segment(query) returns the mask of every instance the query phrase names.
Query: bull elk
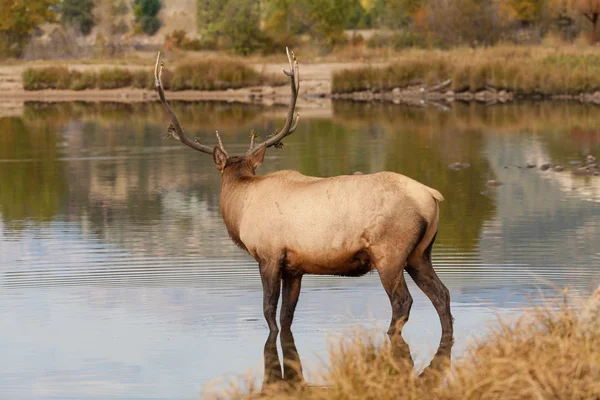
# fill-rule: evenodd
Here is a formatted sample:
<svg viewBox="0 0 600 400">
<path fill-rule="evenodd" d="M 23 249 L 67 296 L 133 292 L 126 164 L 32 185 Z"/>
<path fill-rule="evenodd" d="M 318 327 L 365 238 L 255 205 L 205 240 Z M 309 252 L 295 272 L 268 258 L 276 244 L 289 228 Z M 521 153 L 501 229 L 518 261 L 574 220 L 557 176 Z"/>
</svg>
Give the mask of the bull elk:
<svg viewBox="0 0 600 400">
<path fill-rule="evenodd" d="M 404 269 L 433 303 L 441 321 L 443 337 L 451 337 L 453 328 L 449 292 L 434 271 L 431 259 L 432 249 L 438 229 L 439 203 L 444 199 L 439 192 L 403 175 L 391 172 L 323 178 L 306 176 L 296 171 L 285 170 L 258 177 L 254 172 L 262 164 L 267 148 L 280 147 L 283 139 L 294 132 L 298 126 L 299 114 L 294 119 L 299 87 L 299 68 L 295 55 L 286 49 L 290 68 L 282 71 L 290 78 L 291 98 L 285 123 L 281 130 L 257 145 L 252 134 L 249 148 L 243 156 L 228 156 L 217 131 L 217 146 L 210 147 L 187 137 L 166 98 L 161 78 L 164 65 L 158 53 L 155 69 L 155 83 L 160 99 L 170 118 L 168 134 L 193 149 L 211 155 L 221 175 L 220 210 L 228 232 L 234 242 L 249 253 L 258 263 L 263 289 L 263 312 L 271 332 L 277 332 L 276 312 L 281 289 L 283 294 L 280 321 L 282 329 L 290 329 L 301 288 L 301 281 L 304 274 L 359 276 L 376 269 L 393 308 L 389 333 L 399 332 L 408 319 L 412 301 L 403 273 Z"/>
</svg>

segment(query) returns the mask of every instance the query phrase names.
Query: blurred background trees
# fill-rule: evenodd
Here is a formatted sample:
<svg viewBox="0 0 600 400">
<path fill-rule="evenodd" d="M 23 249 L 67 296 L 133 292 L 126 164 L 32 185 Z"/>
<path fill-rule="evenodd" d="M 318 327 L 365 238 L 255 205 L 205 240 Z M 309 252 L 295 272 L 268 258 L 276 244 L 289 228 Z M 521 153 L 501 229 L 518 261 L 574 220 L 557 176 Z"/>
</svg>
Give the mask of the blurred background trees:
<svg viewBox="0 0 600 400">
<path fill-rule="evenodd" d="M 0 57 L 20 57 L 29 39 L 49 33 L 42 28 L 50 23 L 64 28 L 63 41 L 73 29 L 79 35 L 89 37 L 88 42 L 109 46 L 122 45 L 140 48 L 140 42 L 156 47 L 164 46 L 169 49 L 198 50 L 223 50 L 238 54 L 279 52 L 283 46 L 311 46 L 324 53 L 346 46 L 361 46 L 399 50 L 412 47 L 447 48 L 458 46 L 489 46 L 501 42 L 524 44 L 538 44 L 547 38 L 567 42 L 582 38 L 593 44 L 598 42 L 598 22 L 600 18 L 600 0 L 179 0 L 168 2 L 156 0 L 0 0 Z M 177 17 L 190 19 L 185 29 L 177 23 Z M 164 21 L 171 14 L 171 24 Z"/>
<path fill-rule="evenodd" d="M 95 23 L 93 13 L 94 4 L 93 0 L 62 0 L 57 4 L 57 9 L 60 19 L 61 24 L 65 25 L 69 25 L 75 28 L 79 32 L 84 35 L 89 35 Z"/>
<path fill-rule="evenodd" d="M 141 32 L 147 35 L 152 35 L 156 33 L 160 27 L 160 21 L 158 18 L 158 13 L 161 7 L 161 3 L 160 0 L 133 0 L 133 13 L 134 11 L 136 25 L 135 26 L 136 31 Z"/>
<path fill-rule="evenodd" d="M 593 43 L 597 43 L 598 39 L 598 21 L 600 14 L 600 0 L 564 0 L 567 7 L 580 14 L 584 16 L 592 25 L 592 30 L 590 36 L 590 41 Z"/>
<path fill-rule="evenodd" d="M 22 55 L 25 46 L 29 38 L 41 24 L 55 20 L 56 15 L 52 8 L 57 4 L 57 0 L 0 0 L 0 55 L 12 57 L 18 57 Z"/>
</svg>

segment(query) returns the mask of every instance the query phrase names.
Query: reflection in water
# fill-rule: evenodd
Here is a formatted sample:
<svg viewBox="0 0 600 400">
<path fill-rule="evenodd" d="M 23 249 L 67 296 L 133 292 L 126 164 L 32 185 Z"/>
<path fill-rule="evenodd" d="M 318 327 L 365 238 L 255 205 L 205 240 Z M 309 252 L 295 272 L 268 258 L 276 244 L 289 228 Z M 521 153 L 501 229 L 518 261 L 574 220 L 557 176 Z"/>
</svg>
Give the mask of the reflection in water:
<svg viewBox="0 0 600 400">
<path fill-rule="evenodd" d="M 264 367 L 263 390 L 270 385 L 286 385 L 293 386 L 304 385 L 305 382 L 302 371 L 302 364 L 295 344 L 293 335 L 290 330 L 284 330 L 280 333 L 283 361 L 281 364 L 277 348 L 277 339 L 278 333 L 270 332 L 264 346 Z M 281 366 L 283 364 L 283 375 Z"/>
<path fill-rule="evenodd" d="M 295 344 L 293 333 L 289 330 L 281 330 L 282 363 L 280 360 L 277 347 L 277 333 L 269 333 L 264 346 L 264 371 L 262 391 L 272 390 L 274 385 L 277 390 L 288 387 L 296 388 L 306 385 L 303 375 L 302 363 Z M 451 352 L 454 341 L 452 337 L 441 340 L 439 346 L 431 361 L 417 376 L 422 379 L 439 379 L 443 376 L 439 372 L 449 368 L 451 361 Z M 388 335 L 391 356 L 395 363 L 394 367 L 402 369 L 403 373 L 412 374 L 414 364 L 408 344 L 401 335 Z"/>
<path fill-rule="evenodd" d="M 262 316 L 261 286 L 256 264 L 230 241 L 218 210 L 219 174 L 210 159 L 162 137 L 166 126 L 160 104 L 31 104 L 25 106 L 23 116 L 0 118 L 0 350 L 0 386 L 9 398 L 196 397 L 204 384 L 222 374 L 243 372 L 261 359 L 266 329 Z M 287 168 L 318 176 L 390 170 L 408 175 L 442 192 L 440 230 L 433 253 L 435 270 L 451 292 L 455 329 L 454 358 L 461 356 L 470 336 L 481 334 L 497 314 L 507 315 L 541 296 L 552 297 L 564 286 L 582 293 L 594 288 L 600 278 L 600 177 L 570 174 L 570 162 L 582 161 L 588 153 L 600 156 L 600 108 L 564 103 L 513 104 L 490 107 L 456 104 L 449 112 L 384 104 L 334 103 L 332 118 L 305 116 L 296 133 L 287 138 L 284 149 L 269 152 L 263 173 Z M 326 349 L 327 337 L 360 327 L 385 331 L 390 313 L 389 301 L 376 274 L 360 278 L 306 277 L 296 315 L 294 342 L 309 367 Z M 251 127 L 265 136 L 281 125 L 286 109 L 262 109 L 256 106 L 207 103 L 175 103 L 176 112 L 190 135 L 213 139 L 218 128 L 234 154 L 246 151 Z M 417 368 L 436 351 L 440 331 L 436 313 L 418 288 L 407 279 L 415 304 L 403 334 L 413 351 Z M 555 162 L 567 167 L 564 173 L 523 168 L 527 163 Z M 453 162 L 469 163 L 471 167 L 457 171 L 447 168 Z M 496 188 L 485 188 L 490 178 L 504 183 Z"/>
</svg>

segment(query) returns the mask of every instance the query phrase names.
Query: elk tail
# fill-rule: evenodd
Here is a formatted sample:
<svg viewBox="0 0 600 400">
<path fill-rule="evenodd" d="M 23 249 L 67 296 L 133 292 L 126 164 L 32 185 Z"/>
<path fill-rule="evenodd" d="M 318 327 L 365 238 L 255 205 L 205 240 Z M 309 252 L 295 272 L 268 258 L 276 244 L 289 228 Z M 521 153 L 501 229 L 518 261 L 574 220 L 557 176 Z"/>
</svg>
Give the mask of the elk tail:
<svg viewBox="0 0 600 400">
<path fill-rule="evenodd" d="M 428 189 L 431 194 L 438 203 L 443 201 L 444 199 L 443 195 L 438 191 L 434 189 L 428 187 Z"/>
</svg>

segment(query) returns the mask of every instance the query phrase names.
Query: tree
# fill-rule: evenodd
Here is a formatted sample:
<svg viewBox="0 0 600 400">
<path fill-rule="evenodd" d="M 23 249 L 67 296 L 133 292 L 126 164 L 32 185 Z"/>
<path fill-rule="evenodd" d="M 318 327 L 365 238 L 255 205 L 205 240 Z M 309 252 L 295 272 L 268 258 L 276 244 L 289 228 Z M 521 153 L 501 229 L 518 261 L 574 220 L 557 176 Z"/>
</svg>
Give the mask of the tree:
<svg viewBox="0 0 600 400">
<path fill-rule="evenodd" d="M 494 44 L 502 39 L 505 27 L 500 18 L 496 2 L 488 0 L 428 0 L 425 9 L 427 28 L 433 35 L 438 43 L 447 46 L 453 46 L 461 44 L 467 44 L 473 46 Z"/>
<path fill-rule="evenodd" d="M 423 8 L 425 0 L 375 0 L 373 7 L 369 13 L 373 27 L 382 27 L 393 29 L 398 29 L 406 26 L 412 20 L 414 21 L 419 13 Z"/>
<path fill-rule="evenodd" d="M 0 0 L 0 41 L 0 56 L 21 56 L 23 50 L 28 39 L 40 24 L 54 20 L 55 15 L 52 8 L 57 2 L 57 0 Z"/>
<path fill-rule="evenodd" d="M 230 46 L 236 53 L 246 55 L 260 48 L 267 39 L 260 28 L 260 3 L 253 0 L 229 0 L 225 4 L 221 21 L 218 29 L 222 34 Z"/>
<path fill-rule="evenodd" d="M 94 4 L 93 0 L 60 0 L 57 7 L 60 14 L 60 20 L 63 25 L 69 25 L 74 27 L 84 35 L 88 35 L 95 24 L 93 13 Z"/>
<path fill-rule="evenodd" d="M 197 0 L 196 9 L 197 7 L 197 16 L 198 32 L 204 36 L 215 37 L 220 34 L 220 30 L 221 18 L 225 17 L 224 10 L 229 1 L 226 0 Z"/>
<path fill-rule="evenodd" d="M 321 40 L 326 46 L 331 47 L 336 44 L 344 41 L 344 29 L 351 15 L 352 6 L 353 0 L 304 0 L 302 5 L 306 20 L 314 37 Z"/>
<path fill-rule="evenodd" d="M 136 24 L 141 31 L 150 36 L 155 34 L 160 27 L 160 22 L 157 15 L 161 7 L 161 3 L 160 0 L 134 0 L 134 12 Z"/>
<path fill-rule="evenodd" d="M 547 2 L 546 0 L 503 0 L 505 10 L 506 10 L 511 18 L 525 24 L 536 22 L 540 20 Z"/>
<path fill-rule="evenodd" d="M 567 6 L 577 13 L 581 13 L 584 17 L 590 21 L 592 25 L 592 31 L 590 37 L 590 42 L 595 45 L 598 41 L 598 22 L 600 15 L 600 0 L 564 0 L 567 4 Z"/>
</svg>

